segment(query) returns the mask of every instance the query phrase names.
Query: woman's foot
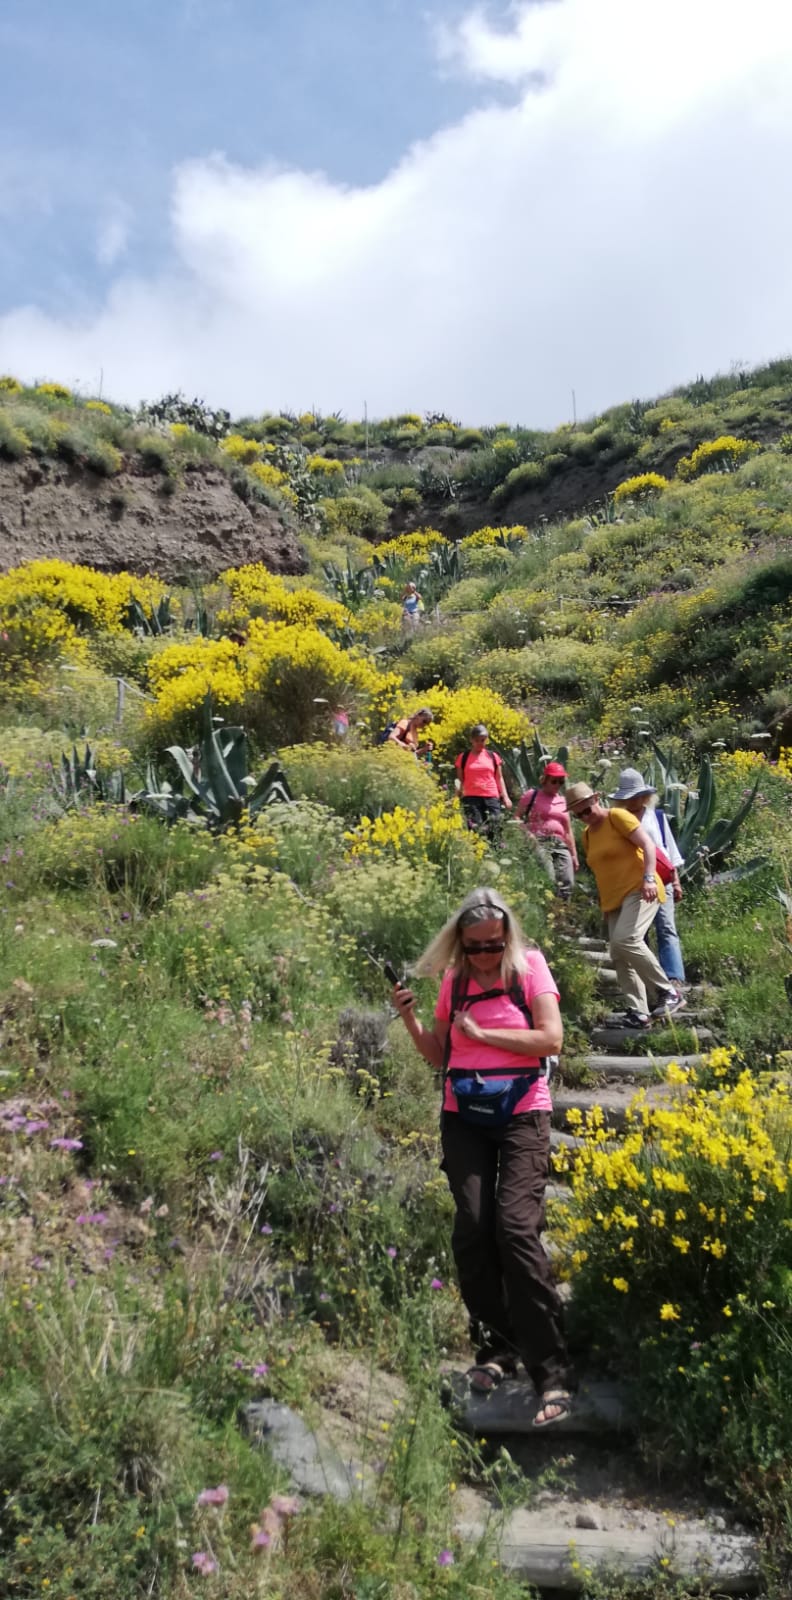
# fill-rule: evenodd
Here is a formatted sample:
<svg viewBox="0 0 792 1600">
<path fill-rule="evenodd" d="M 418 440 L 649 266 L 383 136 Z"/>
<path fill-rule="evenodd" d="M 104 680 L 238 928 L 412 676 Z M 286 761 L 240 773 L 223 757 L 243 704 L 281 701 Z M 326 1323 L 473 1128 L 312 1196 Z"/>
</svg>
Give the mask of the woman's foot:
<svg viewBox="0 0 792 1600">
<path fill-rule="evenodd" d="M 516 1369 L 513 1363 L 504 1358 L 500 1360 L 492 1360 L 474 1365 L 466 1374 L 471 1391 L 476 1394 L 487 1395 L 491 1393 L 507 1378 L 512 1378 L 516 1376 Z"/>
<path fill-rule="evenodd" d="M 546 1391 L 541 1395 L 539 1407 L 533 1421 L 533 1427 L 538 1428 L 547 1427 L 562 1421 L 571 1414 L 572 1406 L 572 1395 L 568 1390 L 561 1388 L 555 1388 Z"/>
</svg>

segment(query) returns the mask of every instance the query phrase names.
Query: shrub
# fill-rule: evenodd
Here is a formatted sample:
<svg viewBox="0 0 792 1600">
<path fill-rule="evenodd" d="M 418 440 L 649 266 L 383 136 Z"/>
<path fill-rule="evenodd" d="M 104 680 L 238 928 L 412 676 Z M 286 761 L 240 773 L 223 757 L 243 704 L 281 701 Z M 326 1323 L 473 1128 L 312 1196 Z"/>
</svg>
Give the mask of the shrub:
<svg viewBox="0 0 792 1600">
<path fill-rule="evenodd" d="M 330 914 L 355 941 L 361 953 L 402 965 L 417 958 L 434 930 L 438 929 L 450 914 L 453 901 L 438 869 L 427 864 L 419 871 L 410 861 L 387 859 L 359 865 L 349 864 L 337 873 L 324 900 Z"/>
<path fill-rule="evenodd" d="M 464 555 L 480 547 L 489 548 L 504 548 L 517 551 L 530 536 L 527 528 L 523 524 L 507 527 L 482 526 L 461 540 L 459 548 Z"/>
<path fill-rule="evenodd" d="M 88 444 L 84 454 L 85 465 L 99 475 L 108 477 L 113 476 L 120 472 L 123 466 L 123 457 L 119 449 L 108 440 L 97 438 Z"/>
<path fill-rule="evenodd" d="M 343 538 L 348 536 L 374 538 L 384 533 L 388 523 L 388 508 L 380 496 L 363 485 L 358 485 L 353 491 L 336 497 L 323 499 L 321 505 L 323 520 L 326 528 L 332 537 Z"/>
<path fill-rule="evenodd" d="M 443 599 L 443 615 L 450 616 L 480 612 L 491 599 L 494 585 L 491 579 L 484 576 L 472 576 L 462 580 L 453 587 Z"/>
<path fill-rule="evenodd" d="M 411 679 L 413 688 L 419 691 L 441 683 L 450 688 L 454 688 L 463 675 L 466 662 L 469 658 L 471 642 L 468 632 L 435 632 L 428 628 L 426 633 L 412 640 L 408 650 L 401 660 L 402 666 Z"/>
<path fill-rule="evenodd" d="M 484 435 L 479 429 L 471 428 L 458 430 L 453 437 L 453 441 L 456 448 L 463 450 L 482 448 L 486 446 L 486 441 Z"/>
<path fill-rule="evenodd" d="M 96 806 L 91 811 L 70 813 L 39 831 L 28 850 L 27 871 L 34 882 L 69 890 L 88 886 L 120 894 L 141 909 L 150 910 L 162 905 L 179 889 L 204 886 L 215 870 L 215 856 L 211 843 L 184 823 L 166 830 L 156 819 L 133 815 L 119 807 Z"/>
<path fill-rule="evenodd" d="M 46 382 L 36 386 L 34 392 L 38 395 L 46 399 L 61 401 L 70 401 L 72 397 L 71 391 L 66 387 L 60 384 L 53 382 Z"/>
<path fill-rule="evenodd" d="M 168 474 L 171 469 L 173 461 L 173 449 L 171 440 L 159 434 L 153 432 L 142 435 L 137 441 L 137 451 L 143 466 L 150 471 L 158 471 Z"/>
<path fill-rule="evenodd" d="M 92 399 L 85 402 L 85 409 L 97 413 L 104 415 L 113 416 L 112 407 L 100 400 Z"/>
<path fill-rule="evenodd" d="M 257 441 L 235 433 L 227 436 L 220 444 L 220 448 L 223 453 L 239 464 L 247 464 L 259 460 L 261 456 L 261 446 Z"/>
<path fill-rule="evenodd" d="M 707 472 L 719 471 L 726 472 L 732 471 L 750 456 L 758 453 L 762 446 L 752 441 L 740 439 L 725 434 L 716 439 L 707 441 L 699 445 L 690 456 L 684 457 L 677 464 L 677 476 L 684 481 L 689 481 Z"/>
<path fill-rule="evenodd" d="M 508 588 L 494 598 L 483 612 L 478 623 L 478 637 L 484 647 L 493 648 L 519 649 L 529 641 L 540 637 L 544 606 L 528 596 L 531 592 Z"/>
<path fill-rule="evenodd" d="M 425 704 L 434 711 L 435 722 L 432 726 L 431 733 L 437 760 L 451 761 L 463 750 L 469 747 L 470 728 L 478 721 L 487 724 L 493 743 L 506 746 L 520 743 L 530 730 L 529 720 L 523 713 L 511 709 L 498 694 L 484 686 L 476 684 L 455 690 L 439 687 L 425 691 L 424 698 Z"/>
<path fill-rule="evenodd" d="M 343 480 L 345 471 L 343 463 L 339 460 L 319 454 L 308 455 L 306 463 L 307 470 L 314 475 L 328 479 Z"/>
<path fill-rule="evenodd" d="M 0 410 L 0 456 L 10 460 L 18 460 L 25 456 L 31 447 L 31 441 L 27 434 L 19 427 L 14 425 L 10 417 Z"/>
<path fill-rule="evenodd" d="M 233 857 L 248 863 L 255 863 L 285 874 L 302 890 L 313 894 L 325 887 L 336 870 L 343 853 L 343 822 L 336 812 L 318 802 L 302 799 L 289 804 L 273 803 L 260 812 L 253 825 L 245 828 L 239 836 L 226 836 L 226 848 Z"/>
<path fill-rule="evenodd" d="M 416 811 L 398 807 L 375 818 L 363 816 L 355 829 L 345 835 L 347 859 L 356 862 L 372 860 L 408 860 L 422 873 L 428 864 L 439 868 L 452 897 L 461 898 L 480 880 L 480 865 L 487 852 L 486 842 L 479 836 L 471 833 L 457 801 L 438 800 L 430 806 L 423 807 Z"/>
<path fill-rule="evenodd" d="M 649 472 L 632 477 L 619 484 L 613 494 L 614 505 L 620 504 L 623 500 L 632 499 L 644 501 L 663 491 L 668 485 L 668 480 L 659 473 Z"/>
<path fill-rule="evenodd" d="M 279 754 L 294 794 L 321 803 L 348 821 L 353 822 L 363 815 L 373 816 L 399 806 L 414 810 L 432 803 L 437 796 L 437 786 L 430 772 L 411 755 L 393 743 L 366 750 L 304 745 L 281 748 Z"/>
<path fill-rule="evenodd" d="M 778 1405 L 790 1349 L 786 1328 L 790 1307 L 790 1149 L 792 1145 L 792 1109 L 786 1085 L 742 1072 L 734 1083 L 734 1052 L 718 1048 L 707 1059 L 703 1081 L 671 1068 L 677 1094 L 670 1104 L 651 1107 L 639 1103 L 629 1115 L 625 1139 L 616 1147 L 606 1148 L 599 1111 L 569 1119 L 582 1141 L 571 1172 L 572 1199 L 559 1228 L 567 1271 L 575 1271 L 574 1317 L 581 1328 L 607 1351 L 622 1376 L 632 1380 L 641 1421 L 660 1432 L 669 1460 L 692 1462 L 709 1471 L 714 1463 L 729 1490 L 734 1487 L 736 1454 L 744 1471 L 759 1439 L 774 1441 L 777 1461 L 789 1461 L 792 1446 L 787 1407 Z M 570 1167 L 563 1153 L 556 1166 Z"/>
<path fill-rule="evenodd" d="M 491 503 L 500 508 L 519 495 L 543 487 L 549 476 L 549 468 L 544 461 L 527 461 L 511 469 L 504 481 L 495 488 L 491 495 Z"/>
<path fill-rule="evenodd" d="M 19 380 L 9 374 L 0 376 L 0 395 L 9 395 L 13 396 L 22 392 L 23 386 Z"/>
</svg>

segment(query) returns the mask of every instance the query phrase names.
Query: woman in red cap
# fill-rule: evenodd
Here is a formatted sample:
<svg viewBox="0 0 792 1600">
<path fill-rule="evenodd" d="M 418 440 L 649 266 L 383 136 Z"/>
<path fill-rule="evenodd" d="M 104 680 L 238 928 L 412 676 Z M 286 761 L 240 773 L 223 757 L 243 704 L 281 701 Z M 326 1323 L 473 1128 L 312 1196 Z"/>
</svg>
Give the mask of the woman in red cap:
<svg viewBox="0 0 792 1600">
<path fill-rule="evenodd" d="M 538 787 L 526 790 L 518 803 L 516 815 L 537 841 L 537 852 L 560 898 L 566 901 L 570 898 L 579 864 L 574 837 L 563 792 L 568 773 L 559 761 L 548 761 L 545 766 Z"/>
</svg>

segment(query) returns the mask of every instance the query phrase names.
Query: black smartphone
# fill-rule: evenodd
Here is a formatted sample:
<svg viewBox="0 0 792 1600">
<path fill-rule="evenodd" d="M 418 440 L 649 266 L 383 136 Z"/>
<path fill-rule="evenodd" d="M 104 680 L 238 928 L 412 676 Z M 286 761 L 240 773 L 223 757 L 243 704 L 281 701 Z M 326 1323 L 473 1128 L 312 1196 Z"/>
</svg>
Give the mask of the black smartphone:
<svg viewBox="0 0 792 1600">
<path fill-rule="evenodd" d="M 401 982 L 392 964 L 386 961 L 383 965 L 383 974 L 391 985 L 397 987 L 401 986 Z"/>
</svg>

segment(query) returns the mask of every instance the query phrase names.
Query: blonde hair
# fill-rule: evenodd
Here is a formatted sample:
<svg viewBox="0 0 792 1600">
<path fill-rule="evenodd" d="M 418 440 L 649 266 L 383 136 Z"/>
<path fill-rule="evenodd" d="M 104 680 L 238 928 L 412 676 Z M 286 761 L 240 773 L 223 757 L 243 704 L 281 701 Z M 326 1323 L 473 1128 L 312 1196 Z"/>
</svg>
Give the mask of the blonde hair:
<svg viewBox="0 0 792 1600">
<path fill-rule="evenodd" d="M 439 975 L 450 968 L 455 972 L 470 974 L 470 967 L 464 951 L 462 936 L 463 929 L 495 918 L 503 920 L 505 945 L 500 966 L 501 981 L 507 985 L 514 974 L 523 974 L 527 965 L 525 954 L 527 941 L 517 918 L 499 894 L 491 888 L 483 887 L 472 891 L 419 957 L 413 969 L 417 976 Z"/>
</svg>

